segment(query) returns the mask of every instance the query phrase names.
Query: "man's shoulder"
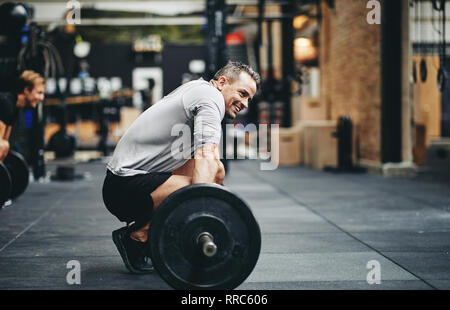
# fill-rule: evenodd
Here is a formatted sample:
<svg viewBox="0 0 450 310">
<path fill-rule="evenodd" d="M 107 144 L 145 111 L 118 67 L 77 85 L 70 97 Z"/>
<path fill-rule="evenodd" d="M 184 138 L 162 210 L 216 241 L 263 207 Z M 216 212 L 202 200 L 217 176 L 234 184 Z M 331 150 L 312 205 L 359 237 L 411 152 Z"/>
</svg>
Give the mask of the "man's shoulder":
<svg viewBox="0 0 450 310">
<path fill-rule="evenodd" d="M 10 92 L 0 92 L 0 104 L 5 110 L 5 108 L 12 111 L 16 103 L 16 99 L 15 95 Z"/>
<path fill-rule="evenodd" d="M 207 81 L 201 78 L 200 79 L 194 80 L 191 81 L 186 83 L 186 85 L 187 87 L 192 89 L 193 88 L 202 88 L 206 89 L 213 88 L 211 84 Z"/>
<path fill-rule="evenodd" d="M 188 99 L 188 103 L 190 101 L 194 102 L 199 100 L 203 102 L 214 102 L 217 104 L 223 103 L 223 97 L 219 90 L 212 85 L 208 82 L 204 80 L 195 80 L 190 82 L 189 83 L 188 88 L 184 94 L 184 97 Z"/>
<path fill-rule="evenodd" d="M 223 101 L 223 97 L 220 91 L 210 83 L 204 80 L 195 80 L 190 91 L 195 93 L 197 97 L 202 98 L 209 98 L 217 103 L 221 102 Z"/>
<path fill-rule="evenodd" d="M 16 102 L 16 98 L 14 94 L 9 92 L 0 92 L 0 118 L 1 120 L 9 125 L 14 121 L 14 117 L 15 111 L 14 113 Z"/>
</svg>

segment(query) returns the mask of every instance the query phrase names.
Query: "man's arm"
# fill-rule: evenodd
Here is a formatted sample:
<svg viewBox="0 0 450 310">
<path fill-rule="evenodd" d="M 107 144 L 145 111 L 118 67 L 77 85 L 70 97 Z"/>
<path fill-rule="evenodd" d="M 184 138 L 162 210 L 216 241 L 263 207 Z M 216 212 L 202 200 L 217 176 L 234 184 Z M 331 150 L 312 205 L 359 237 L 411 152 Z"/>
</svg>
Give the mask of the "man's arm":
<svg viewBox="0 0 450 310">
<path fill-rule="evenodd" d="M 223 165 L 220 160 L 219 150 L 216 144 L 205 144 L 197 150 L 194 159 L 194 166 L 192 183 L 217 183 L 221 184 L 225 175 L 225 171 Z"/>
<path fill-rule="evenodd" d="M 0 137 L 3 137 L 4 140 L 9 140 L 10 135 L 12 130 L 12 126 L 11 125 L 7 125 L 1 121 L 0 122 Z M 4 129 L 2 128 L 3 126 L 4 128 Z"/>
<path fill-rule="evenodd" d="M 7 155 L 9 151 L 10 146 L 8 141 L 11 131 L 11 126 L 6 125 L 3 121 L 0 120 L 0 162 L 3 162 L 4 159 Z"/>
<path fill-rule="evenodd" d="M 7 127 L 8 127 L 1 119 L 0 121 L 0 139 L 4 139 L 5 133 L 6 135 Z"/>
</svg>

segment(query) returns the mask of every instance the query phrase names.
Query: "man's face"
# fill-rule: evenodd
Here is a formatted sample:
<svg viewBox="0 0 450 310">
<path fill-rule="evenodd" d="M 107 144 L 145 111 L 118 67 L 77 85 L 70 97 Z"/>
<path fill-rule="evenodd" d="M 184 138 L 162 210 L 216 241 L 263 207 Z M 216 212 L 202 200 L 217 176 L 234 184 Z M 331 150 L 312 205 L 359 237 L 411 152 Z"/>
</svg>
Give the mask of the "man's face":
<svg viewBox="0 0 450 310">
<path fill-rule="evenodd" d="M 24 89 L 25 101 L 25 105 L 30 107 L 35 108 L 40 101 L 44 100 L 45 90 L 45 85 L 43 84 L 38 84 L 34 86 L 34 87 L 31 91 L 27 88 Z"/>
<path fill-rule="evenodd" d="M 231 84 L 226 77 L 219 77 L 219 83 L 222 89 L 219 89 L 224 97 L 225 103 L 225 107 L 227 116 L 233 119 L 237 116 L 237 113 L 247 108 L 248 108 L 248 104 L 255 94 L 257 89 L 256 83 L 247 72 L 241 72 L 239 78 L 234 81 Z"/>
</svg>

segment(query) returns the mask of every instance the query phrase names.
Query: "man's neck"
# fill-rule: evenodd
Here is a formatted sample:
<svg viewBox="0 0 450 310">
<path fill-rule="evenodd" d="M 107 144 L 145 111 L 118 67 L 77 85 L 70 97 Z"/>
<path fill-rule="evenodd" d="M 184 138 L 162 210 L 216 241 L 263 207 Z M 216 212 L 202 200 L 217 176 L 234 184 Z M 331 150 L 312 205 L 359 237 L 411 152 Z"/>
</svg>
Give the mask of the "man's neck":
<svg viewBox="0 0 450 310">
<path fill-rule="evenodd" d="M 208 82 L 211 84 L 211 85 L 217 88 L 217 81 L 212 79 Z"/>
</svg>

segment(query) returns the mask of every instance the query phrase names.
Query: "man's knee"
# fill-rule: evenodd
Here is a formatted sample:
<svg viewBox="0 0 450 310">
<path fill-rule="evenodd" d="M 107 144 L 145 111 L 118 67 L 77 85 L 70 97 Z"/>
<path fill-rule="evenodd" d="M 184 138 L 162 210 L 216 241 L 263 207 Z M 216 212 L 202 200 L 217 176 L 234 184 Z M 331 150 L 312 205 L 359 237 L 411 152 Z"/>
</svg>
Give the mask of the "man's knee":
<svg viewBox="0 0 450 310">
<path fill-rule="evenodd" d="M 194 168 L 194 159 L 189 159 L 184 165 L 176 169 L 172 172 L 175 175 L 182 175 L 192 177 Z"/>
<path fill-rule="evenodd" d="M 177 190 L 189 185 L 192 184 L 192 177 L 181 175 L 172 175 L 167 181 L 162 184 L 151 193 L 151 195 L 154 204 L 154 208 L 157 208 L 161 202 L 171 194 Z"/>
</svg>

